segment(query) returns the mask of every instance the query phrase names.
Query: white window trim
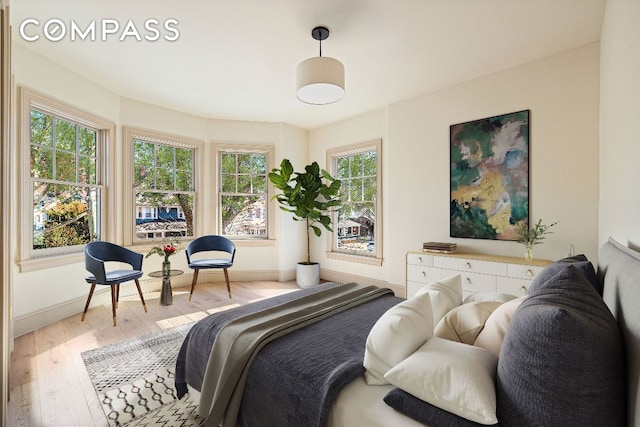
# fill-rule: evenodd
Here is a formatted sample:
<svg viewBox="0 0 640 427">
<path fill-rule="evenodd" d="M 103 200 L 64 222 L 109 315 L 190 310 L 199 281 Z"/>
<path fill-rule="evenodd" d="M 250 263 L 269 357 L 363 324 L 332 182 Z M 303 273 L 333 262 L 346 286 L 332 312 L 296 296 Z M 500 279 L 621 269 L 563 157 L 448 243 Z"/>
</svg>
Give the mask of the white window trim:
<svg viewBox="0 0 640 427">
<path fill-rule="evenodd" d="M 193 177 L 194 195 L 194 223 L 193 236 L 187 236 L 185 240 L 191 240 L 200 235 L 204 229 L 204 197 L 202 185 L 202 172 L 204 168 L 204 141 L 198 139 L 158 132 L 126 126 L 123 129 L 123 165 L 126 165 L 123 172 L 124 188 L 131 189 L 128 194 L 124 194 L 122 198 L 122 218 L 130 218 L 123 222 L 124 244 L 128 246 L 150 246 L 154 244 L 155 239 L 138 240 L 134 238 L 135 228 L 134 221 L 130 220 L 136 218 L 134 187 L 134 166 L 133 161 L 134 139 L 170 145 L 183 148 L 190 148 L 195 150 L 195 157 Z"/>
<path fill-rule="evenodd" d="M 220 206 L 220 200 L 221 194 L 219 181 L 221 168 L 221 154 L 226 153 L 261 153 L 267 155 L 267 163 L 266 167 L 267 179 L 267 231 L 266 236 L 259 237 L 243 236 L 238 237 L 234 236 L 226 236 L 236 243 L 239 243 L 244 246 L 271 246 L 273 241 L 276 234 L 275 223 L 276 225 L 274 204 L 270 199 L 275 193 L 275 188 L 268 178 L 268 175 L 274 167 L 275 155 L 275 149 L 274 145 L 215 143 L 213 152 L 213 162 L 215 169 L 213 176 L 213 180 L 215 196 L 214 198 L 215 230 L 216 234 L 222 234 L 222 222 Z"/>
<path fill-rule="evenodd" d="M 100 234 L 102 239 L 113 241 L 116 236 L 112 218 L 116 217 L 113 206 L 116 206 L 114 195 L 110 190 L 113 184 L 115 162 L 110 161 L 114 156 L 115 124 L 95 115 L 65 104 L 21 86 L 18 90 L 20 108 L 19 113 L 18 139 L 20 146 L 20 170 L 18 181 L 20 198 L 18 223 L 20 230 L 19 258 L 18 263 L 21 272 L 31 271 L 78 262 L 84 258 L 82 245 L 48 249 L 46 253 L 36 254 L 32 247 L 33 237 L 33 190 L 31 186 L 30 149 L 31 124 L 30 111 L 34 108 L 57 117 L 74 122 L 86 127 L 97 129 L 102 136 L 98 158 L 98 182 L 96 186 L 101 188 L 102 196 L 100 214 Z"/>
<path fill-rule="evenodd" d="M 377 165 L 376 186 L 377 190 L 376 199 L 375 246 L 375 252 L 373 256 L 360 254 L 356 252 L 351 252 L 337 249 L 336 241 L 337 227 L 337 213 L 332 213 L 332 220 L 334 231 L 331 233 L 327 233 L 327 246 L 328 250 L 326 253 L 327 258 L 371 265 L 381 266 L 383 261 L 383 251 L 382 188 L 382 138 L 361 143 L 335 148 L 327 151 L 327 163 L 331 175 L 335 177 L 337 169 L 336 161 L 338 157 L 353 155 L 369 151 L 375 150 L 377 155 Z"/>
</svg>

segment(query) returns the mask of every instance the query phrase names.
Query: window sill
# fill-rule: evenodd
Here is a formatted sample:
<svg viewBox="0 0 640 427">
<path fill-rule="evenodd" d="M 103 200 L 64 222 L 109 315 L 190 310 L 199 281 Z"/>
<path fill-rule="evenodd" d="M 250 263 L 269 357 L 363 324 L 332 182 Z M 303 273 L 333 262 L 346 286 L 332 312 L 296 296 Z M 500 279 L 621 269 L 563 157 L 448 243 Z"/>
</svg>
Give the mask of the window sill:
<svg viewBox="0 0 640 427">
<path fill-rule="evenodd" d="M 238 247 L 271 247 L 275 246 L 275 240 L 271 239 L 231 239 L 234 244 Z"/>
<path fill-rule="evenodd" d="M 383 258 L 365 256 L 345 253 L 337 252 L 326 252 L 327 259 L 331 259 L 345 261 L 362 264 L 377 266 L 382 266 Z"/>
<path fill-rule="evenodd" d="M 78 253 L 73 253 L 57 255 L 46 256 L 28 259 L 18 262 L 19 270 L 22 273 L 29 272 L 66 265 L 84 262 L 84 255 L 83 251 Z"/>
</svg>

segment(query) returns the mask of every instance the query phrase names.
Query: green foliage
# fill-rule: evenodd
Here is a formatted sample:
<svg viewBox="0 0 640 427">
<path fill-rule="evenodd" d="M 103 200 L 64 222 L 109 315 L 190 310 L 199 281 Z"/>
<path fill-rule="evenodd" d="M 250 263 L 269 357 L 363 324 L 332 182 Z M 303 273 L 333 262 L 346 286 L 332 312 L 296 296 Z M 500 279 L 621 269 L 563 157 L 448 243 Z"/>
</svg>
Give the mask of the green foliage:
<svg viewBox="0 0 640 427">
<path fill-rule="evenodd" d="M 85 244 L 91 241 L 88 213 L 86 204 L 78 201 L 72 201 L 68 203 L 59 203 L 46 211 L 48 218 L 43 235 L 43 241 L 44 247 L 61 247 Z"/>
<path fill-rule="evenodd" d="M 549 230 L 558 223 L 557 221 L 548 225 L 542 224 L 541 219 L 539 219 L 531 229 L 528 223 L 524 221 L 520 222 L 517 227 L 518 238 L 518 242 L 523 244 L 527 249 L 531 249 L 535 245 L 542 243 L 546 236 L 554 232 Z"/>
<path fill-rule="evenodd" d="M 268 175 L 269 179 L 277 189 L 283 192 L 271 198 L 279 201 L 281 210 L 292 213 L 295 221 L 306 221 L 307 231 L 307 264 L 311 263 L 310 258 L 310 233 L 311 229 L 316 236 L 321 236 L 322 227 L 329 231 L 333 231 L 331 227 L 332 220 L 330 213 L 337 209 L 341 204 L 340 191 L 341 181 L 332 177 L 326 170 L 321 170 L 317 162 L 307 165 L 304 172 L 295 172 L 291 163 L 288 159 L 283 159 L 279 168 L 274 168 Z"/>
</svg>

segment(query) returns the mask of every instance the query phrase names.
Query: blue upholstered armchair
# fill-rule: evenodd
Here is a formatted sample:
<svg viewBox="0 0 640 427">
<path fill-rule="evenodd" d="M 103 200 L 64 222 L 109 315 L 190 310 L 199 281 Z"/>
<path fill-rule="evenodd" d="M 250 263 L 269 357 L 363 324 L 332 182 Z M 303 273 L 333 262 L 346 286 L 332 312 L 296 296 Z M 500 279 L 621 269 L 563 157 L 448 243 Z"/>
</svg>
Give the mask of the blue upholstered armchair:
<svg viewBox="0 0 640 427">
<path fill-rule="evenodd" d="M 86 278 L 87 283 L 91 284 L 91 287 L 81 320 L 84 321 L 96 285 L 103 285 L 111 287 L 112 310 L 113 326 L 116 326 L 116 311 L 119 299 L 120 284 L 131 280 L 135 281 L 136 287 L 146 313 L 147 309 L 138 279 L 143 275 L 142 269 L 143 255 L 112 243 L 100 241 L 88 243 L 85 249 L 85 267 L 92 274 Z M 106 271 L 105 266 L 105 262 L 119 262 L 129 264 L 132 269 L 122 269 Z"/>
</svg>

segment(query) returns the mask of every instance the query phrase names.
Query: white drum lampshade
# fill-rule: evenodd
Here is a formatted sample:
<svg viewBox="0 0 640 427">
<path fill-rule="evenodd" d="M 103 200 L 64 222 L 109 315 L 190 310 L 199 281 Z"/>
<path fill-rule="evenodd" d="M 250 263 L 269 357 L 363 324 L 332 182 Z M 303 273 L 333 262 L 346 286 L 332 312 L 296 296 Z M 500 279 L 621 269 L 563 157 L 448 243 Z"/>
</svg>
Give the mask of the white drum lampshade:
<svg viewBox="0 0 640 427">
<path fill-rule="evenodd" d="M 333 58 L 322 56 L 322 41 L 329 37 L 329 30 L 324 27 L 317 27 L 312 30 L 312 37 L 320 42 L 320 56 L 308 59 L 301 62 L 297 68 L 297 89 L 296 93 L 299 100 L 308 104 L 321 105 L 333 103 L 341 99 L 345 93 L 345 88 L 344 67 L 341 62 Z"/>
<path fill-rule="evenodd" d="M 315 57 L 306 60 L 300 63 L 297 68 L 297 95 L 298 99 L 305 103 L 318 105 L 329 104 L 339 100 L 345 95 L 344 74 L 344 67 L 342 63 L 334 58 L 326 57 Z"/>
</svg>

